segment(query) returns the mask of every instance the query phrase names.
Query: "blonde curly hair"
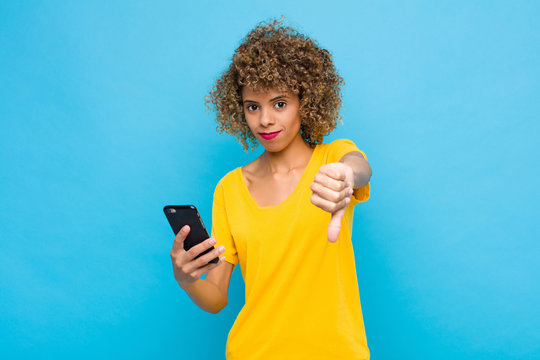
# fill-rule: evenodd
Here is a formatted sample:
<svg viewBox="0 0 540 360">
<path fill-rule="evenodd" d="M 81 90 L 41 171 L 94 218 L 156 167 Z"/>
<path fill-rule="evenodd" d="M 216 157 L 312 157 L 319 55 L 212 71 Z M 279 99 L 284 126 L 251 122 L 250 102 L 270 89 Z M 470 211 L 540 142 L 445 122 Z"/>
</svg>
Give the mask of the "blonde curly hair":
<svg viewBox="0 0 540 360">
<path fill-rule="evenodd" d="M 341 102 L 340 88 L 344 82 L 333 65 L 331 55 L 327 50 L 320 48 L 315 41 L 291 28 L 283 25 L 283 18 L 269 23 L 261 23 L 250 32 L 235 51 L 229 69 L 217 80 L 205 101 L 207 108 L 216 112 L 217 129 L 219 133 L 225 132 L 236 137 L 245 150 L 257 148 L 258 142 L 245 121 L 241 91 L 245 85 L 257 91 L 273 88 L 283 91 L 290 91 L 298 96 L 300 101 L 301 136 L 311 146 L 322 142 L 323 136 L 331 132 L 341 120 L 339 113 Z"/>
</svg>

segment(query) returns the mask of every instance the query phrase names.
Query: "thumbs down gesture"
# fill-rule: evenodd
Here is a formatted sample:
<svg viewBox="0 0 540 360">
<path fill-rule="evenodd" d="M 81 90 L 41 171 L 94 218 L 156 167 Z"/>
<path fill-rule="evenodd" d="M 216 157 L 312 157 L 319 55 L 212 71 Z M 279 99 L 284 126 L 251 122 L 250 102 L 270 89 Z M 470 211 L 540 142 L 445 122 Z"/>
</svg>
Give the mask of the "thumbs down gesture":
<svg viewBox="0 0 540 360">
<path fill-rule="evenodd" d="M 351 195 L 353 194 L 354 178 L 353 168 L 344 162 L 326 164 L 320 167 L 319 171 L 315 176 L 310 188 L 312 190 L 311 201 L 314 205 L 332 214 L 328 227 L 328 240 L 331 242 L 336 242 L 338 238 L 341 226 L 341 222 L 347 207 L 351 200 Z"/>
</svg>

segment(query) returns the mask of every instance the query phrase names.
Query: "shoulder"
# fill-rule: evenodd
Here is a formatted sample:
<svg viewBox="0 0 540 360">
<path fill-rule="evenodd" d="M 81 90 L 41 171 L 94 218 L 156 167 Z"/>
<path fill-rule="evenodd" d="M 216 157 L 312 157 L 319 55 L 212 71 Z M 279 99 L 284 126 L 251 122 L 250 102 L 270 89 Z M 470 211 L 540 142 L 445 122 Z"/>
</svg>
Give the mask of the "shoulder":
<svg viewBox="0 0 540 360">
<path fill-rule="evenodd" d="M 233 187 L 238 185 L 239 178 L 238 174 L 241 170 L 241 166 L 230 171 L 219 180 L 216 186 L 216 191 L 217 191 L 224 188 Z"/>
<path fill-rule="evenodd" d="M 329 143 L 323 143 L 316 145 L 321 149 L 319 150 L 327 151 L 332 150 L 338 148 L 348 147 L 357 148 L 356 144 L 351 140 L 347 139 L 337 139 Z"/>
<path fill-rule="evenodd" d="M 365 155 L 362 151 L 358 149 L 357 145 L 351 140 L 347 139 L 337 139 L 329 143 L 319 144 L 320 152 L 321 156 L 323 156 L 327 162 L 337 162 L 345 155 L 352 152 L 360 152 L 365 158 Z"/>
<path fill-rule="evenodd" d="M 351 140 L 349 139 L 337 139 L 328 144 L 330 148 L 343 147 L 352 147 L 357 148 L 356 144 Z"/>
<path fill-rule="evenodd" d="M 260 166 L 260 156 L 254 160 L 246 165 L 242 167 L 238 167 L 230 171 L 221 178 L 216 185 L 215 192 L 229 189 L 238 189 L 239 186 L 243 186 L 244 178 L 247 180 L 251 179 L 257 172 L 257 170 Z"/>
</svg>

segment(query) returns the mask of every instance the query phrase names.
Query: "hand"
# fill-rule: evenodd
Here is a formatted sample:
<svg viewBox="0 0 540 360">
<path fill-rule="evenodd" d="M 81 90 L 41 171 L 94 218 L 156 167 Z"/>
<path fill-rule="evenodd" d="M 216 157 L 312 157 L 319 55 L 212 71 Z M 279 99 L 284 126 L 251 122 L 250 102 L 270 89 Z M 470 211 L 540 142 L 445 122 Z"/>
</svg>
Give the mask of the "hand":
<svg viewBox="0 0 540 360">
<path fill-rule="evenodd" d="M 353 170 L 349 165 L 342 163 L 330 163 L 320 167 L 319 171 L 315 176 L 314 180 L 310 187 L 313 193 L 311 196 L 311 202 L 316 206 L 332 214 L 328 229 L 327 237 L 330 242 L 336 242 L 341 228 L 341 222 L 347 206 L 350 202 L 350 198 L 353 192 L 354 176 Z"/>
<path fill-rule="evenodd" d="M 217 266 L 223 262 L 224 257 L 220 257 L 217 263 L 206 264 L 211 260 L 223 253 L 225 249 L 221 246 L 194 260 L 195 257 L 206 250 L 213 247 L 216 243 L 215 238 L 210 238 L 191 248 L 187 251 L 184 250 L 184 241 L 190 230 L 188 224 L 179 231 L 174 240 L 173 247 L 170 253 L 175 278 L 182 288 L 196 281 L 204 274 Z"/>
</svg>

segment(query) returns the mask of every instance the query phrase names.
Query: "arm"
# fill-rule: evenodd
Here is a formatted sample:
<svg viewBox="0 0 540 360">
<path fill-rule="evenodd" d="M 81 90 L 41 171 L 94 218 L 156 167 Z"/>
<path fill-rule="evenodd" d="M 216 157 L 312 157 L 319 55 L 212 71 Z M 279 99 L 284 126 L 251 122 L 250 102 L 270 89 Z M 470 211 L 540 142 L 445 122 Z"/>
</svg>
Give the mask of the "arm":
<svg viewBox="0 0 540 360">
<path fill-rule="evenodd" d="M 180 285 L 186 292 L 195 304 L 205 311 L 216 314 L 224 308 L 228 303 L 228 287 L 231 275 L 235 266 L 227 262 L 223 262 L 221 265 L 209 271 L 207 275 L 206 279 L 199 279 L 192 283 Z"/>
<path fill-rule="evenodd" d="M 186 251 L 184 249 L 183 244 L 186 237 L 190 230 L 188 226 L 184 226 L 178 233 L 175 238 L 172 251 L 170 252 L 175 278 L 181 288 L 185 290 L 193 301 L 202 309 L 211 313 L 218 313 L 228 302 L 227 294 L 230 279 L 234 266 L 229 263 L 225 263 L 223 259 L 225 257 L 220 257 L 219 262 L 207 264 L 209 261 L 223 253 L 224 248 L 221 246 L 196 259 L 195 257 L 206 250 L 213 247 L 216 239 L 210 238 Z M 208 272 L 206 279 L 199 278 Z"/>
<path fill-rule="evenodd" d="M 370 165 L 364 158 L 360 152 L 350 152 L 342 157 L 339 163 L 329 163 L 321 166 L 310 187 L 313 193 L 311 197 L 311 202 L 316 206 L 332 214 L 328 228 L 328 239 L 331 243 L 337 241 L 341 226 L 341 221 L 345 213 L 346 208 L 350 202 L 353 189 L 357 189 L 367 185 L 372 174 Z"/>
<path fill-rule="evenodd" d="M 372 171 L 368 161 L 364 159 L 363 155 L 359 152 L 352 152 L 345 155 L 341 158 L 340 162 L 350 166 L 353 171 L 353 179 L 355 189 L 365 186 L 369 181 L 372 175 Z"/>
</svg>

